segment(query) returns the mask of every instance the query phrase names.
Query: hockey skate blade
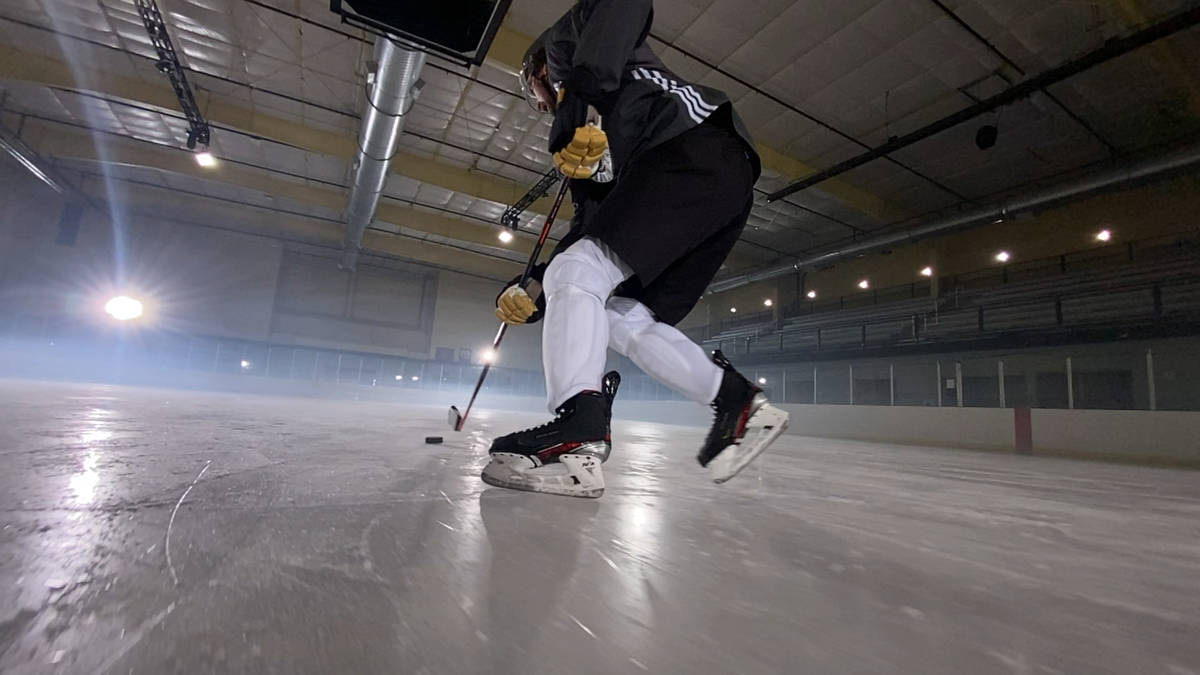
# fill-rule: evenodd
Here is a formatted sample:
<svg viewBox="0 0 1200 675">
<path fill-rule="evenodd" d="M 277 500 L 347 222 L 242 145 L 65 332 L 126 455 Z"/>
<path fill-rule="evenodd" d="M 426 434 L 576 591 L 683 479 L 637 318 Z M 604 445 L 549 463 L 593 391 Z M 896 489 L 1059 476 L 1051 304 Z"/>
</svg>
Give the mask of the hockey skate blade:
<svg viewBox="0 0 1200 675">
<path fill-rule="evenodd" d="M 788 427 L 789 413 L 765 403 L 748 419 L 746 432 L 740 442 L 731 445 L 713 458 L 708 467 L 713 481 L 718 484 L 723 483 L 734 477 L 778 438 Z"/>
<path fill-rule="evenodd" d="M 600 460 L 594 456 L 578 454 L 564 454 L 559 457 L 560 462 L 535 467 L 533 460 L 526 456 L 512 453 L 494 453 L 480 476 L 483 481 L 492 486 L 525 491 L 584 498 L 598 498 L 603 494 L 605 485 Z"/>
</svg>

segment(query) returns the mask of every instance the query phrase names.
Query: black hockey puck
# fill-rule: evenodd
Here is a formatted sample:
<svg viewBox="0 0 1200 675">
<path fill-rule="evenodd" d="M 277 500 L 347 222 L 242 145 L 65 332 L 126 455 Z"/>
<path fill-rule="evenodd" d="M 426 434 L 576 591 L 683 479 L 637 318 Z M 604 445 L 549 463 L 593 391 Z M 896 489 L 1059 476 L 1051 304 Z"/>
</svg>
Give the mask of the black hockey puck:
<svg viewBox="0 0 1200 675">
<path fill-rule="evenodd" d="M 425 439 L 425 443 L 430 444 L 438 444 L 443 443 L 443 436 L 427 436 Z"/>
</svg>

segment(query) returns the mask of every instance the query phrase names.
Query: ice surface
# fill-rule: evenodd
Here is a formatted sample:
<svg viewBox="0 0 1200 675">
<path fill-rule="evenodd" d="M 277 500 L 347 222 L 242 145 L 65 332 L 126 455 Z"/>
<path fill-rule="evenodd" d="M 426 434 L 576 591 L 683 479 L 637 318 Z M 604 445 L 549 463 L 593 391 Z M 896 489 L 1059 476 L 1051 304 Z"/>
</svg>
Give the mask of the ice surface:
<svg viewBox="0 0 1200 675">
<path fill-rule="evenodd" d="M 617 423 L 605 497 L 591 501 L 488 489 L 478 478 L 489 435 L 544 420 L 544 414 L 477 411 L 461 435 L 447 430 L 444 408 L 0 380 L 0 672 L 561 673 L 1200 673 L 1200 475 L 1196 473 L 788 436 L 735 480 L 718 487 L 693 463 L 704 430 L 636 422 Z M 425 445 L 429 433 L 447 436 L 444 445 Z M 165 540 L 173 511 L 168 565 Z"/>
</svg>

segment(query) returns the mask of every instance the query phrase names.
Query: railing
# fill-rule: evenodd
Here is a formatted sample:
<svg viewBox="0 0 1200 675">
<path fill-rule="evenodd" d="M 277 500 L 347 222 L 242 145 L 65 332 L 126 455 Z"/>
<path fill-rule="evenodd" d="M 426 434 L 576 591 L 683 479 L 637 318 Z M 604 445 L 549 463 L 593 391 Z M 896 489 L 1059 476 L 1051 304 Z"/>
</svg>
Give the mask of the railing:
<svg viewBox="0 0 1200 675">
<path fill-rule="evenodd" d="M 1192 258 L 1200 265 L 1200 231 L 1186 234 L 1162 236 L 1100 246 L 1059 255 L 1018 262 L 939 278 L 940 296 L 950 302 L 960 302 L 978 292 L 1016 284 L 1020 282 L 1096 272 L 1113 271 L 1134 265 L 1147 265 L 1165 259 Z M 841 311 L 885 305 L 889 303 L 930 295 L 931 281 L 923 279 L 906 284 L 870 290 L 831 298 L 801 299 L 778 308 L 778 315 L 768 311 L 741 317 L 723 318 L 706 326 L 690 329 L 687 334 L 700 342 L 720 337 L 748 337 L 775 333 L 788 319 L 815 314 L 830 314 Z"/>
<path fill-rule="evenodd" d="M 113 370 L 178 371 L 374 387 L 431 390 L 445 390 L 473 386 L 482 366 L 464 362 L 444 362 L 355 351 L 279 344 L 258 341 L 153 330 L 125 331 L 118 333 L 97 330 L 75 324 L 44 320 L 8 320 L 0 324 L 0 347 L 11 353 L 34 352 L 46 366 L 25 374 L 40 375 L 71 374 L 54 372 L 67 362 L 78 376 L 119 374 Z M 542 372 L 497 366 L 491 369 L 484 389 L 500 394 L 539 396 L 546 394 Z"/>
<path fill-rule="evenodd" d="M 1131 327 L 1150 324 L 1200 322 L 1200 274 L 1199 270 L 1191 276 L 1073 293 L 1067 292 L 1025 300 L 1016 299 L 914 313 L 906 317 L 840 321 L 834 316 L 828 321 L 786 328 L 775 333 L 704 342 L 706 347 L 719 348 L 731 355 L 764 354 L 799 356 L 831 351 L 863 350 L 944 341 L 959 341 L 1016 334 L 1043 333 L 1110 326 Z"/>
</svg>

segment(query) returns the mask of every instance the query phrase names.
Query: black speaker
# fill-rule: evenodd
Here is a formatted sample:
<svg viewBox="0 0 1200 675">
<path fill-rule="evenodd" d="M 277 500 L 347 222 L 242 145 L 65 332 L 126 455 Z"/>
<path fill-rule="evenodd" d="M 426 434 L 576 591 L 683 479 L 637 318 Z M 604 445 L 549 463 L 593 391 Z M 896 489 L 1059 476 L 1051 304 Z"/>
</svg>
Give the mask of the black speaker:
<svg viewBox="0 0 1200 675">
<path fill-rule="evenodd" d="M 343 22 L 361 27 L 373 33 L 412 42 L 436 52 L 458 63 L 481 65 L 512 0 L 438 0 L 433 2 L 386 0 L 331 0 L 330 9 L 342 17 Z"/>
<path fill-rule="evenodd" d="M 976 141 L 977 147 L 981 150 L 986 150 L 991 148 L 996 144 L 998 137 L 998 128 L 994 125 L 986 125 L 979 128 L 976 135 Z"/>
<path fill-rule="evenodd" d="M 73 246 L 76 240 L 80 227 L 80 219 L 84 208 L 82 204 L 75 202 L 66 202 L 61 212 L 55 242 L 60 245 Z"/>
</svg>

